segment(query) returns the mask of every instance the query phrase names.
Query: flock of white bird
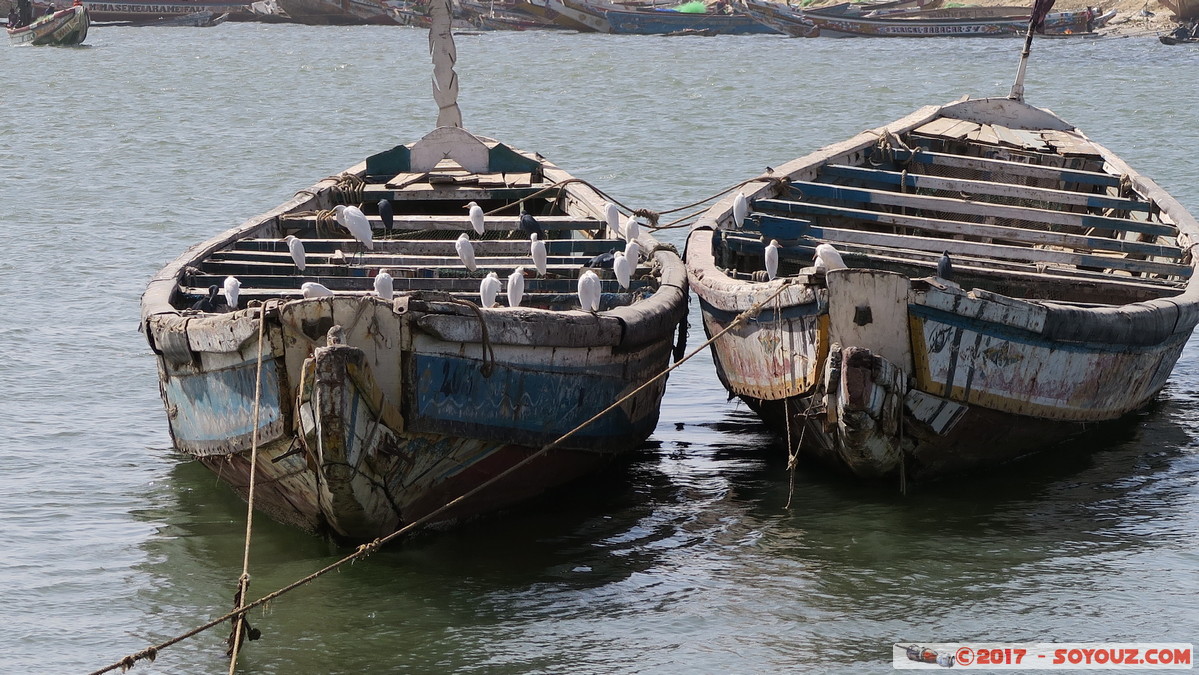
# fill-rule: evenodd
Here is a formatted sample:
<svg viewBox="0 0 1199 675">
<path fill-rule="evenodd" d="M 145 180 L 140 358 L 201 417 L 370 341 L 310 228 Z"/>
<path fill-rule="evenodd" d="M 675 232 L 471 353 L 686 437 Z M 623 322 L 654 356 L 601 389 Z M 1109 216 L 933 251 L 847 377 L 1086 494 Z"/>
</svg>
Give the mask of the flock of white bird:
<svg viewBox="0 0 1199 675">
<path fill-rule="evenodd" d="M 619 211 L 613 203 L 607 203 L 605 209 L 606 221 L 612 231 L 622 234 L 626 241 L 625 250 L 614 252 L 613 269 L 620 287 L 627 290 L 640 258 L 640 246 L 636 240 L 640 232 L 640 222 L 634 217 L 629 217 L 621 228 Z M 369 221 L 361 209 L 355 206 L 336 205 L 334 209 L 335 220 L 365 249 L 374 250 L 373 234 Z M 599 311 L 602 289 L 599 276 L 588 268 L 578 278 L 577 294 L 583 310 L 593 312 Z M 524 295 L 526 268 L 520 265 L 507 277 L 507 299 L 510 307 L 520 307 Z M 489 272 L 480 282 L 480 299 L 484 308 L 494 307 L 503 285 L 496 272 Z M 546 244 L 536 232 L 530 232 L 530 256 L 537 274 L 544 277 L 548 270 Z M 455 249 L 465 268 L 472 273 L 478 271 L 473 242 L 469 235 L 463 231 L 455 241 Z M 283 240 L 298 271 L 303 272 L 306 266 L 306 254 L 303 241 L 293 235 L 287 235 Z M 391 300 L 394 294 L 394 278 L 385 270 L 380 270 L 374 279 L 374 294 L 385 300 Z M 465 204 L 473 231 L 480 236 L 485 232 L 485 213 L 475 201 Z M 241 283 L 233 275 L 224 280 L 223 293 L 230 308 L 237 308 Z M 318 282 L 304 282 L 300 288 L 305 299 L 334 296 L 333 291 Z"/>
<path fill-rule="evenodd" d="M 614 252 L 613 271 L 620 287 L 627 290 L 640 259 L 640 247 L 637 241 L 640 231 L 640 223 L 636 217 L 629 216 L 622 225 L 619 210 L 610 202 L 605 205 L 605 217 L 610 230 L 622 235 L 626 241 L 625 250 Z M 350 233 L 352 237 L 368 250 L 373 250 L 373 235 L 369 220 L 357 206 L 336 205 L 334 209 L 336 221 Z M 578 278 L 577 292 L 582 310 L 598 312 L 602 291 L 599 275 L 588 268 Z M 819 244 L 815 251 L 815 267 L 819 272 L 846 268 L 839 252 L 830 244 Z M 520 307 L 524 295 L 526 268 L 520 265 L 507 277 L 507 298 L 509 307 Z M 483 308 L 494 307 L 503 285 L 496 272 L 489 272 L 480 282 L 479 294 Z M 530 255 L 538 275 L 544 277 L 547 272 L 547 257 L 546 244 L 535 231 L 530 236 Z M 474 246 L 469 235 L 464 232 L 459 235 L 454 245 L 460 259 L 469 272 L 474 273 L 477 269 Z M 777 278 L 781 245 L 773 238 L 765 248 L 765 269 L 769 280 Z M 391 300 L 394 293 L 393 277 L 385 270 L 380 270 L 374 280 L 374 293 L 383 300 Z M 306 265 L 304 243 L 292 234 L 283 239 L 298 270 L 304 272 Z M 473 231 L 480 236 L 485 232 L 485 213 L 475 201 L 465 204 Z M 749 203 L 743 192 L 738 192 L 733 202 L 733 217 L 736 228 L 741 227 L 749 213 Z M 228 276 L 224 282 L 223 292 L 229 307 L 236 308 L 241 284 L 234 276 Z M 305 282 L 300 286 L 304 298 L 330 297 L 335 294 L 321 283 Z"/>
</svg>

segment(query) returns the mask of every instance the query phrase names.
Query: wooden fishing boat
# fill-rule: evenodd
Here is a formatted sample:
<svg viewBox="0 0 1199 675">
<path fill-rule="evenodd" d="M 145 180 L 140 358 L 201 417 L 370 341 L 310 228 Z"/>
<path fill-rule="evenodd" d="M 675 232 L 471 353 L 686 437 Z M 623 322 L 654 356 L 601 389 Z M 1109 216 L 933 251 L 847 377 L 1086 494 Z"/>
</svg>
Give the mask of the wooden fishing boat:
<svg viewBox="0 0 1199 675">
<path fill-rule="evenodd" d="M 721 383 L 761 415 L 802 457 L 837 466 L 863 477 L 929 478 L 982 469 L 1042 449 L 1097 423 L 1116 419 L 1144 407 L 1161 390 L 1199 318 L 1192 246 L 1199 238 L 1199 223 L 1169 194 L 1057 115 L 1013 98 L 988 98 L 923 108 L 911 115 L 790 162 L 744 185 L 745 203 L 731 196 L 707 211 L 688 238 L 686 257 L 690 284 L 700 299 L 705 329 L 711 335 L 729 326 L 735 316 L 752 308 L 761 312 L 714 343 L 712 351 Z M 777 277 L 768 281 L 767 258 L 777 255 Z"/>
<path fill-rule="evenodd" d="M 1159 0 L 1159 2 L 1169 10 L 1177 20 L 1182 21 L 1199 18 L 1199 0 Z"/>
<path fill-rule="evenodd" d="M 254 14 L 249 8 L 247 3 L 234 0 L 169 0 L 165 1 L 149 0 L 80 0 L 81 4 L 87 9 L 92 23 L 135 24 L 143 24 L 161 20 L 186 17 L 203 12 L 210 12 L 214 17 L 228 14 L 229 21 L 248 21 L 253 19 Z"/>
<path fill-rule="evenodd" d="M 772 34 L 779 33 L 774 28 L 756 21 L 748 15 L 738 11 L 731 13 L 692 13 L 661 9 L 634 10 L 612 7 L 605 11 L 612 33 L 619 34 L 665 35 L 685 31 L 713 31 L 717 34 L 727 35 Z"/>
<path fill-rule="evenodd" d="M 87 9 L 81 5 L 75 5 L 38 18 L 28 25 L 7 29 L 11 44 L 17 45 L 35 45 L 72 46 L 82 44 L 86 38 L 90 25 L 90 19 Z"/>
<path fill-rule="evenodd" d="M 515 0 L 514 7 L 523 12 L 552 22 L 564 28 L 587 32 L 611 33 L 611 26 L 603 10 L 584 0 Z"/>
<path fill-rule="evenodd" d="M 1179 38 L 1169 35 L 1159 35 L 1159 41 L 1163 44 L 1168 45 L 1191 44 L 1199 44 L 1199 38 Z"/>
<path fill-rule="evenodd" d="M 938 9 L 926 9 L 885 14 L 831 14 L 807 11 L 802 13 L 804 22 L 816 28 L 816 34 L 821 37 L 1017 37 L 1022 36 L 1030 18 L 1027 8 L 993 6 L 989 7 L 965 7 Z M 1046 34 L 1070 34 L 1089 33 L 1104 25 L 1117 14 L 1114 10 L 1104 13 L 1092 8 L 1048 13 L 1043 23 L 1042 32 Z"/>
<path fill-rule="evenodd" d="M 335 177 L 320 181 L 279 206 L 190 249 L 154 276 L 142 298 L 142 327 L 157 358 L 162 395 L 175 448 L 200 460 L 243 495 L 248 495 L 252 469 L 257 477 L 254 504 L 278 520 L 348 541 L 370 540 L 416 523 L 438 525 L 499 509 L 571 481 L 640 444 L 656 427 L 665 380 L 675 330 L 687 311 L 686 273 L 677 252 L 623 223 L 596 189 L 541 157 L 465 131 L 458 108 L 449 1 L 431 5 L 437 128 L 419 141 L 380 152 Z M 623 235 L 641 244 L 626 280 Z M 546 256 L 542 261 L 528 232 L 539 229 Z M 494 286 L 507 285 L 507 301 L 495 302 Z M 220 286 L 241 291 L 218 301 Z"/>
<path fill-rule="evenodd" d="M 390 8 L 379 0 L 276 0 L 277 5 L 293 22 L 309 25 L 402 25 Z"/>
</svg>

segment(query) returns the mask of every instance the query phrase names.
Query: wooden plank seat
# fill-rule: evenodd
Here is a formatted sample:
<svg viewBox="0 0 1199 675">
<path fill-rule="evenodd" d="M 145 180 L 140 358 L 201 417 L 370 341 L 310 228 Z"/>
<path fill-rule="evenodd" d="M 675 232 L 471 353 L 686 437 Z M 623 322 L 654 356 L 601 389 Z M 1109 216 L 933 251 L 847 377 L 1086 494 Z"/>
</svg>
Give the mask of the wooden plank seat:
<svg viewBox="0 0 1199 675">
<path fill-rule="evenodd" d="M 959 274 L 993 277 L 1015 283 L 1057 283 L 1068 289 L 1078 284 L 1094 284 L 1126 288 L 1135 301 L 1145 296 L 1166 297 L 1176 295 L 1184 290 L 1184 283 L 1155 277 L 1136 277 L 1054 266 L 955 255 L 952 263 Z M 837 243 L 837 249 L 851 266 L 871 266 L 881 263 L 925 268 L 933 275 L 941 253 Z M 811 268 L 816 241 L 781 248 L 780 261 Z M 729 236 L 724 243 L 729 249 L 746 256 L 762 257 L 764 246 L 759 239 L 746 236 Z"/>
<path fill-rule="evenodd" d="M 907 163 L 990 172 L 994 174 L 1021 176 L 1070 183 L 1115 187 L 1119 187 L 1119 177 L 1104 173 L 1032 164 L 1007 160 L 979 157 L 973 157 L 923 150 L 915 151 L 895 149 L 891 155 L 897 163 Z"/>
<path fill-rule="evenodd" d="M 456 257 L 455 238 L 451 237 L 443 240 L 402 240 L 374 239 L 373 244 L 374 248 L 363 253 L 367 257 L 378 255 L 427 255 L 449 257 Z M 613 250 L 624 250 L 625 240 L 609 239 L 547 239 L 546 244 L 547 254 L 551 256 L 579 256 L 588 258 Z M 477 256 L 512 256 L 528 254 L 530 243 L 527 238 L 497 240 L 487 239 L 471 241 Z M 233 247 L 216 252 L 213 256 L 229 256 L 244 253 L 274 253 L 288 256 L 288 245 L 281 239 L 269 238 L 265 239 L 244 239 L 237 241 Z M 352 239 L 302 239 L 307 254 L 329 255 L 340 249 L 346 255 L 358 256 L 360 246 Z"/>
<path fill-rule="evenodd" d="M 267 291 L 276 294 L 280 291 L 300 293 L 300 285 L 306 282 L 318 282 L 333 291 L 364 292 L 373 291 L 373 275 L 352 277 L 342 276 L 327 277 L 307 276 L 252 276 L 238 277 L 243 295 L 252 291 Z M 456 292 L 478 292 L 484 273 L 471 276 L 449 277 L 398 277 L 393 279 L 393 286 L 396 292 L 422 290 Z M 525 293 L 577 293 L 577 278 L 547 279 L 525 276 Z M 602 291 L 608 293 L 635 293 L 656 287 L 655 283 L 640 279 L 633 279 L 627 291 L 620 289 L 610 270 L 593 270 L 600 276 Z M 194 275 L 185 279 L 189 293 L 205 295 L 211 285 L 221 286 L 225 277 L 213 275 Z M 500 278 L 506 288 L 507 274 L 502 274 Z"/>
<path fill-rule="evenodd" d="M 826 165 L 821 169 L 820 178 L 829 179 L 820 182 L 854 181 L 865 187 L 878 186 L 908 190 L 932 190 L 953 192 L 974 198 L 979 195 L 1057 204 L 1067 207 L 1082 207 L 1098 210 L 1149 212 L 1150 206 L 1149 202 L 1115 197 L 1109 195 L 1029 186 L 1020 184 L 965 179 L 844 165 Z"/>
<path fill-rule="evenodd" d="M 964 200 L 952 198 L 900 193 L 891 191 L 849 187 L 822 183 L 796 181 L 791 183 L 802 192 L 805 201 L 771 199 L 754 201 L 754 208 L 761 211 L 806 215 L 843 215 L 842 207 L 812 203 L 806 200 L 815 199 L 861 205 L 901 207 L 926 211 L 984 218 L 998 218 L 1066 227 L 1169 236 L 1177 235 L 1176 228 L 1168 224 L 1088 214 Z M 854 209 L 847 209 L 844 214 L 861 220 L 874 220 L 872 216 L 857 215 Z M 963 228 L 983 228 L 988 226 L 981 223 L 962 223 Z M 880 213 L 870 210 L 866 210 L 859 213 Z M 953 232 L 957 234 L 970 234 L 970 232 Z"/>
<path fill-rule="evenodd" d="M 1039 230 L 1031 230 L 993 225 L 985 225 L 905 216 L 904 226 L 932 233 L 951 235 L 965 235 L 985 238 L 1009 244 L 1018 243 L 1030 246 L 1048 246 L 1066 248 L 1085 253 L 1106 252 L 1180 260 L 1184 254 L 1178 247 L 1141 242 Z M 791 218 L 766 214 L 758 214 L 746 222 L 755 222 L 759 230 L 768 237 L 782 240 L 799 238 L 804 236 L 820 238 L 822 229 L 812 220 Z"/>
<path fill-rule="evenodd" d="M 812 247 L 823 241 L 853 243 L 897 250 L 913 250 L 940 253 L 947 250 L 951 255 L 963 255 L 1031 263 L 1055 263 L 1075 266 L 1126 271 L 1131 273 L 1150 274 L 1189 278 L 1192 268 L 1185 265 L 1094 254 L 1087 254 L 1051 249 L 965 241 L 955 239 L 898 235 L 858 230 L 811 226 L 798 239 L 812 239 Z"/>
<path fill-rule="evenodd" d="M 202 271 L 214 275 L 293 275 L 300 274 L 289 256 L 272 260 L 226 260 L 208 259 L 202 265 Z M 353 268 L 386 269 L 394 276 L 403 270 L 418 271 L 461 270 L 463 266 L 459 259 L 429 257 L 419 258 L 376 257 L 361 263 L 354 261 Z M 535 265 L 528 255 L 521 257 L 476 257 L 476 263 L 480 269 L 495 270 L 505 269 L 510 271 L 521 265 L 531 271 Z M 326 262 L 309 255 L 303 274 L 319 276 L 346 276 L 351 266 Z M 589 260 L 588 258 L 548 258 L 547 272 L 559 276 L 577 276 L 577 271 Z"/>
<path fill-rule="evenodd" d="M 541 194 L 553 196 L 554 192 L 545 192 L 547 186 L 522 186 L 494 187 L 466 182 L 460 182 L 450 185 L 438 184 L 434 187 L 444 190 L 446 199 L 467 201 L 500 200 L 511 202 Z M 364 186 L 360 197 L 363 202 L 374 203 L 381 199 L 388 199 L 397 204 L 407 201 L 428 201 L 429 197 L 430 183 L 417 177 L 413 182 L 406 183 L 402 181 L 384 184 L 378 183 L 369 183 Z"/>
<path fill-rule="evenodd" d="M 395 214 L 393 230 L 430 230 L 468 232 L 473 234 L 472 225 L 464 209 L 462 214 L 430 215 Z M 581 219 L 568 216 L 541 216 L 535 218 L 544 230 L 597 230 L 607 226 L 599 220 Z M 519 215 L 490 215 L 485 217 L 484 224 L 485 231 L 510 231 L 519 229 Z M 315 214 L 310 213 L 301 215 L 285 216 L 281 218 L 281 226 L 287 231 L 314 228 L 317 223 Z M 367 219 L 374 231 L 380 231 L 384 229 L 382 221 L 377 215 L 368 215 Z M 341 227 L 332 222 L 332 227 Z"/>
</svg>

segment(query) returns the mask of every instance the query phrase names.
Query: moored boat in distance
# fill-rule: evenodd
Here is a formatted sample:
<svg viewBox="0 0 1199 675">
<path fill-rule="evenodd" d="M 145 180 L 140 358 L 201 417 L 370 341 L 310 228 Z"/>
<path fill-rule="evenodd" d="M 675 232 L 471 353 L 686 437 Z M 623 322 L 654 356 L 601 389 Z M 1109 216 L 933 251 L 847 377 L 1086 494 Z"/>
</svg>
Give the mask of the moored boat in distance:
<svg viewBox="0 0 1199 675">
<path fill-rule="evenodd" d="M 74 46 L 82 44 L 86 38 L 90 27 L 90 17 L 85 7 L 78 3 L 69 7 L 38 17 L 27 25 L 8 27 L 7 32 L 13 45 L 21 45 Z"/>
<path fill-rule="evenodd" d="M 625 221 L 597 190 L 541 157 L 461 129 L 448 2 L 433 4 L 434 97 L 440 110 L 436 129 L 415 143 L 393 147 L 306 189 L 276 208 L 191 248 L 153 277 L 142 299 L 142 327 L 157 359 L 161 392 L 175 448 L 200 460 L 244 496 L 256 474 L 254 505 L 278 520 L 348 541 L 371 540 L 417 524 L 440 525 L 503 508 L 575 479 L 644 442 L 656 426 L 673 339 L 687 306 L 686 274 L 677 252 Z"/>
<path fill-rule="evenodd" d="M 379 0 L 275 0 L 281 11 L 294 22 L 309 25 L 402 25 L 392 9 Z"/>
<path fill-rule="evenodd" d="M 686 255 L 690 285 L 699 297 L 706 332 L 715 334 L 752 306 L 762 313 L 713 343 L 712 353 L 722 384 L 749 404 L 799 455 L 868 478 L 931 478 L 983 469 L 1043 449 L 1096 423 L 1117 419 L 1147 405 L 1163 387 L 1199 317 L 1192 247 L 1199 236 L 1199 224 L 1173 197 L 1059 116 L 1018 99 L 1014 97 L 967 100 L 921 109 L 909 116 L 787 163 L 744 186 L 745 201 L 729 197 L 705 213 L 689 236 Z"/>
</svg>

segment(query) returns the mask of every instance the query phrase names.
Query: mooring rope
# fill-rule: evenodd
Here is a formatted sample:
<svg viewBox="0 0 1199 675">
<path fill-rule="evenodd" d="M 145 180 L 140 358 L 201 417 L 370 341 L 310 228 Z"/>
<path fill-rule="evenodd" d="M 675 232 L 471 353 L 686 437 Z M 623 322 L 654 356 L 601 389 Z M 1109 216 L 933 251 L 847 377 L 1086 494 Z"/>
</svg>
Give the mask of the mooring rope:
<svg viewBox="0 0 1199 675">
<path fill-rule="evenodd" d="M 242 608 L 249 588 L 249 559 L 253 520 L 253 511 L 255 496 L 262 379 L 262 371 L 264 356 L 265 329 L 267 313 L 272 305 L 277 306 L 278 300 L 269 301 L 261 307 L 259 317 L 259 327 L 253 419 L 249 482 L 247 500 L 247 514 L 242 571 L 238 581 L 238 588 L 235 595 L 235 610 Z M 250 629 L 243 613 L 235 621 L 229 644 L 230 663 L 228 673 L 232 675 L 236 669 L 237 658 L 243 638 L 243 628 Z"/>
<path fill-rule="evenodd" d="M 307 576 L 249 603 L 240 603 L 238 608 L 184 633 L 130 655 L 88 675 L 100 675 L 120 668 L 124 673 L 142 659 L 153 661 L 160 651 L 230 620 L 243 616 L 248 612 L 337 569 L 377 550 L 387 543 L 426 523 L 544 455 L 664 377 L 729 332 L 759 315 L 766 305 L 784 292 L 794 282 L 785 279 L 777 290 L 767 298 L 755 303 L 739 314 L 724 328 L 688 354 L 606 408 L 549 444 L 472 489 L 388 535 L 359 546 L 354 552 Z"/>
</svg>

